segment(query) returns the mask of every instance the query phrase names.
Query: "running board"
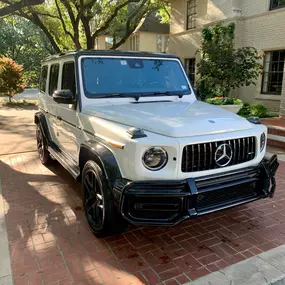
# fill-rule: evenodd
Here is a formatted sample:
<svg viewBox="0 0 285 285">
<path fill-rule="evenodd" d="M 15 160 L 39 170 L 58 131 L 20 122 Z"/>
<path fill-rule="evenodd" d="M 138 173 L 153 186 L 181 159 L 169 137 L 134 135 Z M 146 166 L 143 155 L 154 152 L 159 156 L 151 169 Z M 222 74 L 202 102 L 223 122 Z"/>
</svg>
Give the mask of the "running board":
<svg viewBox="0 0 285 285">
<path fill-rule="evenodd" d="M 54 148 L 50 146 L 49 145 L 48 150 L 52 157 L 53 157 L 69 172 L 73 177 L 73 178 L 77 180 L 77 179 L 80 175 L 80 171 L 78 167 L 74 163 L 70 161 L 70 159 L 65 156 L 62 152 L 54 149 Z"/>
</svg>

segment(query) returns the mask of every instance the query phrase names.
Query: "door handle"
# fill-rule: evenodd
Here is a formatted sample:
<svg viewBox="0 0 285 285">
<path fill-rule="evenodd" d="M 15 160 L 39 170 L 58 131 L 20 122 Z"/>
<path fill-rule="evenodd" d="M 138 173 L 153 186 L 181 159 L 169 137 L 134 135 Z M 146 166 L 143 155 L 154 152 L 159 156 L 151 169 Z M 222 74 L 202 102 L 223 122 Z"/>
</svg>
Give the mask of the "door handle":
<svg viewBox="0 0 285 285">
<path fill-rule="evenodd" d="M 57 119 L 61 121 L 62 119 L 62 117 L 58 116 L 56 116 Z"/>
</svg>

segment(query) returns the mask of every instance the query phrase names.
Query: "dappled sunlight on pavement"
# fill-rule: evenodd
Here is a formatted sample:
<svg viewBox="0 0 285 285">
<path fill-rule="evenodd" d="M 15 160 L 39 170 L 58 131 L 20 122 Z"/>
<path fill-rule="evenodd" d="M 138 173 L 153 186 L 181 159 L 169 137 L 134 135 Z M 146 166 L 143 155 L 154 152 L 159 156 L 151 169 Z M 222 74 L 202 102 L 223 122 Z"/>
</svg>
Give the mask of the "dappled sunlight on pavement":
<svg viewBox="0 0 285 285">
<path fill-rule="evenodd" d="M 195 220 L 187 221 L 175 227 L 131 227 L 123 234 L 98 240 L 90 231 L 84 216 L 80 194 L 80 186 L 56 161 L 48 168 L 41 164 L 36 154 L 28 154 L 4 156 L 0 157 L 1 182 L 5 201 L 5 210 L 12 263 L 12 267 L 15 284 L 153 284 L 182 284 L 214 271 L 285 243 L 285 192 L 285 164 L 281 164 L 277 177 L 278 185 L 275 198 L 264 200 L 205 216 Z"/>
</svg>

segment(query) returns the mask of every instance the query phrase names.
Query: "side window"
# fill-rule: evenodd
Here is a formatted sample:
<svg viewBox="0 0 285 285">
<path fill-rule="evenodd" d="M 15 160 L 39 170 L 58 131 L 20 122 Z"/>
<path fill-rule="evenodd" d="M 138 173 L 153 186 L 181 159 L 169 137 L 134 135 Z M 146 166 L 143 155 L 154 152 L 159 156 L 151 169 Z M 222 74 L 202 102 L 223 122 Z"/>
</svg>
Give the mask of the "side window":
<svg viewBox="0 0 285 285">
<path fill-rule="evenodd" d="M 45 92 L 46 90 L 47 75 L 48 73 L 48 66 L 43 66 L 41 72 L 40 81 L 40 85 L 39 83 L 40 90 L 41 92 Z"/>
<path fill-rule="evenodd" d="M 51 66 L 50 74 L 49 87 L 49 95 L 52 96 L 52 95 L 57 89 L 58 80 L 59 70 L 59 64 L 55 64 Z"/>
<path fill-rule="evenodd" d="M 67 89 L 72 91 L 74 95 L 76 92 L 75 73 L 75 67 L 74 62 L 66 62 L 68 63 L 64 63 L 62 71 L 62 80 L 61 89 Z"/>
</svg>

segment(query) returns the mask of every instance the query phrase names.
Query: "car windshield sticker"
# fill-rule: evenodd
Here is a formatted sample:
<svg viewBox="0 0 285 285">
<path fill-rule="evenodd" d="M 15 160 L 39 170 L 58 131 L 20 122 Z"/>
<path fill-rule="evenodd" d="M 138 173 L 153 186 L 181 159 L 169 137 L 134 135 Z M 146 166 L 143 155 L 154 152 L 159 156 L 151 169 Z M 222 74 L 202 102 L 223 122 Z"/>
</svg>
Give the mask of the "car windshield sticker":
<svg viewBox="0 0 285 285">
<path fill-rule="evenodd" d="M 120 61 L 121 65 L 127 65 L 127 61 L 126 60 L 122 60 Z"/>
<path fill-rule="evenodd" d="M 182 85 L 181 88 L 182 90 L 186 90 L 187 88 L 187 86 L 186 85 Z"/>
</svg>

